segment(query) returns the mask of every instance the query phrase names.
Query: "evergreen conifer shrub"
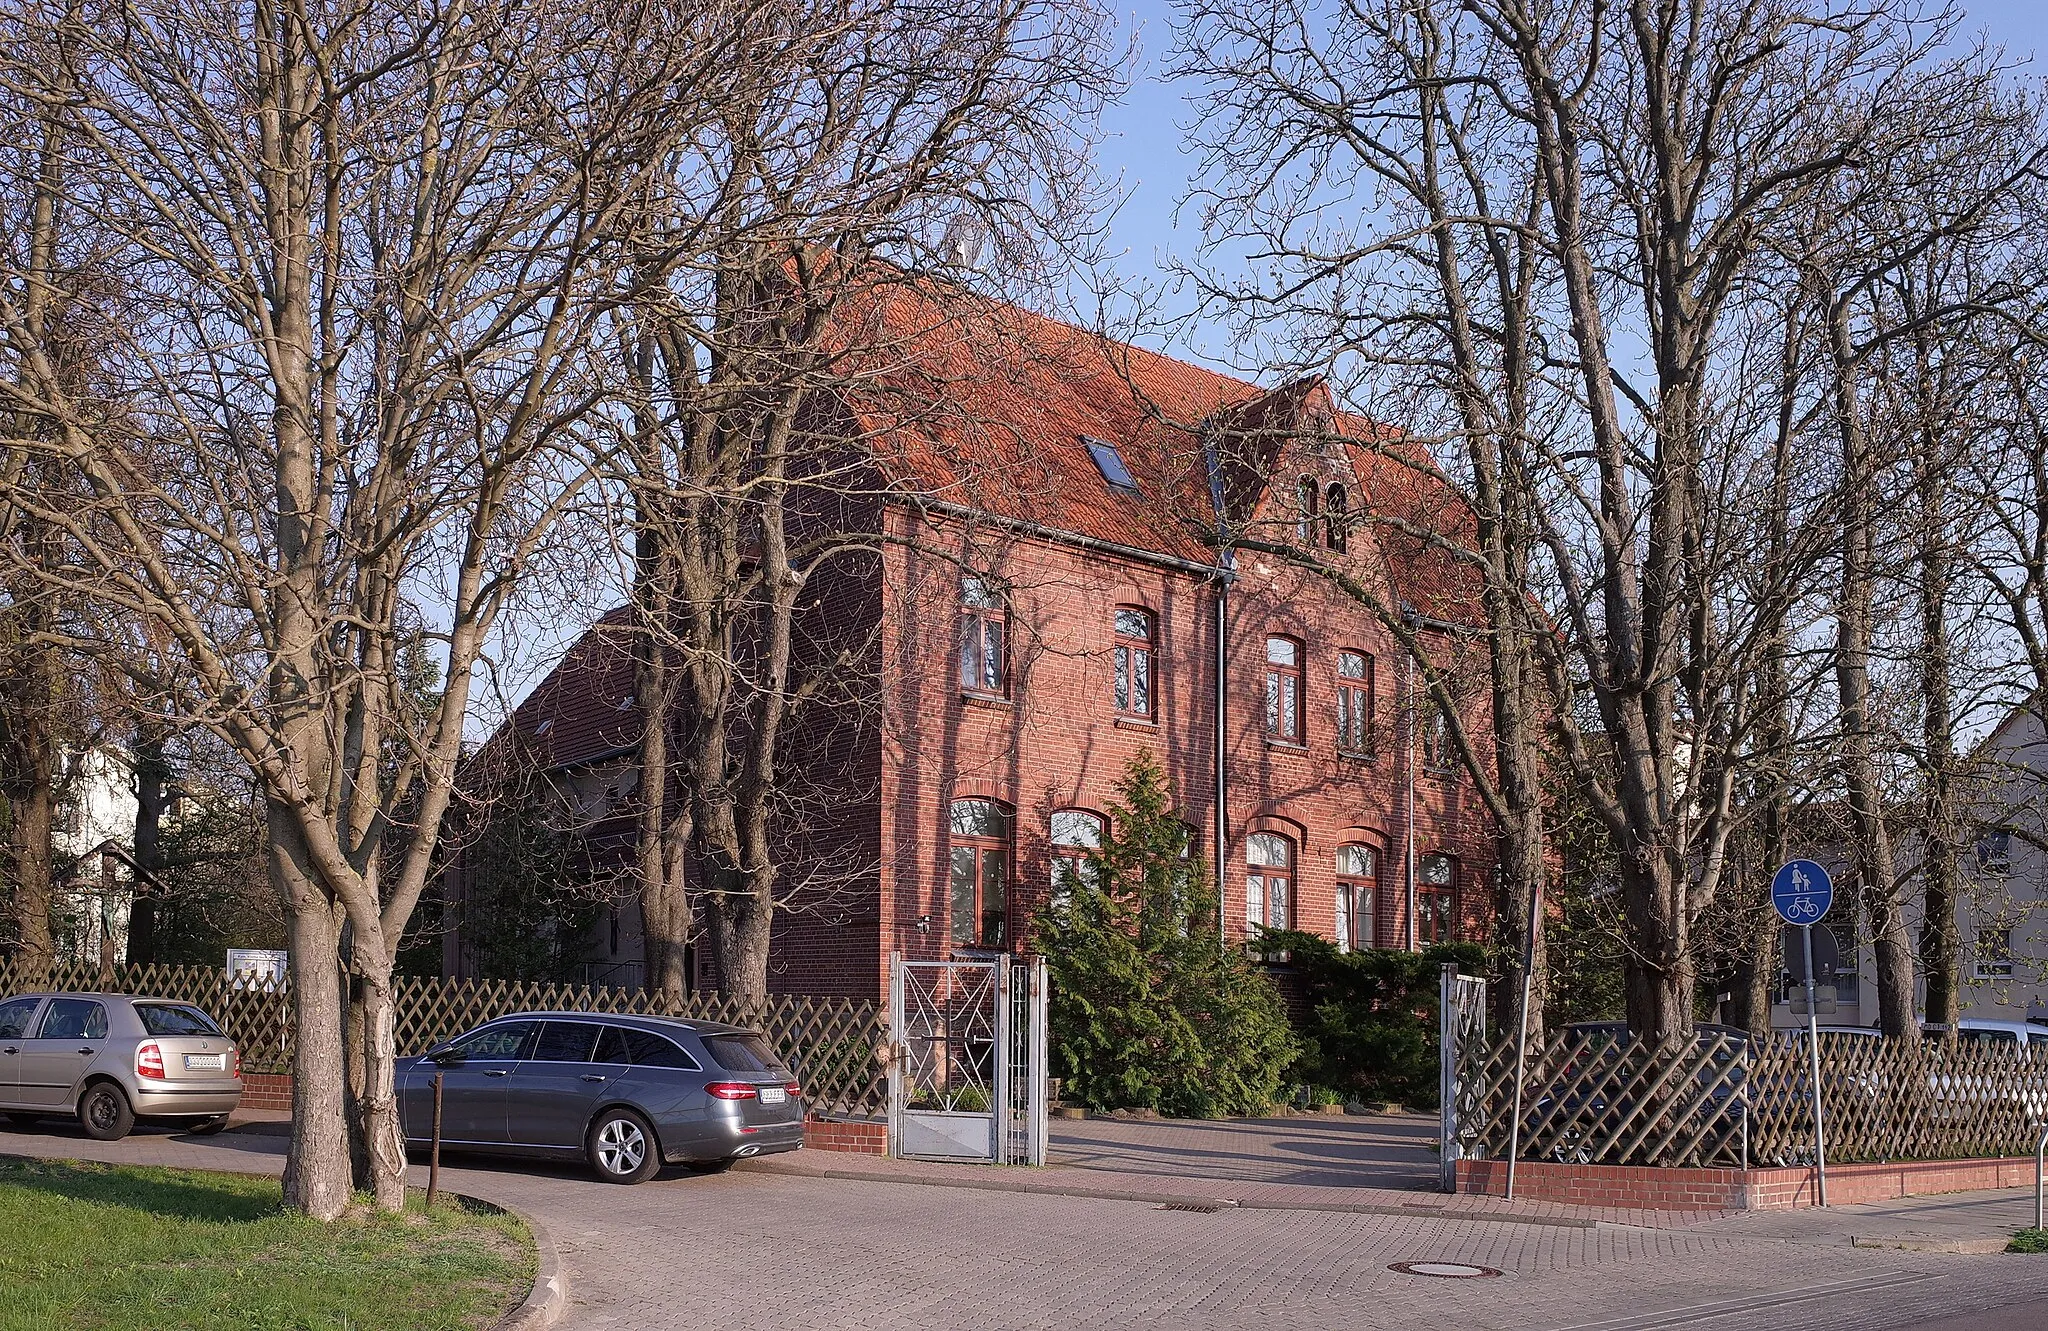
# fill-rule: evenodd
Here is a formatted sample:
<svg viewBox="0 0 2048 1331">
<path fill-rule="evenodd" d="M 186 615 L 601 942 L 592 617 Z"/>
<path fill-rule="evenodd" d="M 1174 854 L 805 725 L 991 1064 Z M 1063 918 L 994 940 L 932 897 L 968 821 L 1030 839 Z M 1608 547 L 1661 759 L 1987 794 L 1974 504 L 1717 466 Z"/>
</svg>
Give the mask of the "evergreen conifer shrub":
<svg viewBox="0 0 2048 1331">
<path fill-rule="evenodd" d="M 1217 887 L 1187 825 L 1175 815 L 1165 774 L 1150 751 L 1140 751 L 1121 780 L 1104 842 L 1061 871 L 1054 893 L 1036 917 L 1035 937 L 1049 964 L 1051 1053 L 1065 1099 L 1096 1109 L 1149 1108 L 1171 1116 L 1206 1117 L 1259 1113 L 1272 1102 L 1298 1049 L 1279 996 L 1268 976 L 1242 947 L 1219 940 Z"/>
</svg>

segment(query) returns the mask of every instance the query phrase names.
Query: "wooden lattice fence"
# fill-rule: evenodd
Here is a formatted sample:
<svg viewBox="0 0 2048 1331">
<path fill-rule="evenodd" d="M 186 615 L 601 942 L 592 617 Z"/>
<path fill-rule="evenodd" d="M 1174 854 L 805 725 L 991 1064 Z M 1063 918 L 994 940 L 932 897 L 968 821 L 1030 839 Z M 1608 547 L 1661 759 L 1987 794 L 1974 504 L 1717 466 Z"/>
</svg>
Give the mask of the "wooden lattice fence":
<svg viewBox="0 0 2048 1331">
<path fill-rule="evenodd" d="M 1814 1151 L 1808 1051 L 1804 1034 L 1778 1034 L 1759 1044 L 1737 1035 L 1703 1032 L 1692 1044 L 1661 1045 L 1602 1030 L 1566 1030 L 1531 1053 L 1523 1100 L 1519 1158 L 1587 1164 L 1762 1167 L 1811 1163 Z M 2048 1058 L 2036 1060 L 2019 1044 L 1884 1039 L 1822 1032 L 1820 1081 L 1830 1163 L 2031 1155 L 2048 1115 Z M 1458 1134 L 1468 1155 L 1500 1159 L 1508 1152 L 1515 1055 L 1512 1039 L 1470 1048 L 1461 1061 Z"/>
<path fill-rule="evenodd" d="M 806 1098 L 818 1109 L 833 1114 L 877 1116 L 886 1108 L 886 1070 L 874 1052 L 887 1038 L 887 1015 L 875 1000 L 776 994 L 758 1004 L 715 993 L 694 993 L 671 1005 L 660 992 L 636 989 L 405 976 L 397 982 L 396 1032 L 400 1055 L 417 1054 L 484 1021 L 518 1011 L 562 1011 L 656 1015 L 719 1021 L 761 1030 L 776 1044 L 804 1082 Z M 292 1055 L 293 1020 L 289 993 L 279 985 L 231 978 L 226 971 L 202 967 L 120 966 L 107 973 L 90 966 L 61 967 L 36 985 L 17 981 L 9 965 L 0 962 L 0 996 L 25 989 L 145 994 L 193 1003 L 214 1016 L 242 1052 L 245 1067 L 253 1071 L 288 1071 Z"/>
</svg>

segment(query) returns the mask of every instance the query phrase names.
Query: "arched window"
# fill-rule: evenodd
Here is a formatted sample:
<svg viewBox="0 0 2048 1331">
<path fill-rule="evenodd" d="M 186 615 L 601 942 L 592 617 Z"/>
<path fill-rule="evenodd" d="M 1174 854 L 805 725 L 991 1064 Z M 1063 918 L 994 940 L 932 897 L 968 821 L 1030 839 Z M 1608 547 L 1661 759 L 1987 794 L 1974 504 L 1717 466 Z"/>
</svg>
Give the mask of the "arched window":
<svg viewBox="0 0 2048 1331">
<path fill-rule="evenodd" d="M 1154 619 L 1150 612 L 1136 607 L 1118 607 L 1114 613 L 1114 680 L 1113 699 L 1115 711 L 1139 719 L 1150 719 L 1153 714 Z"/>
<path fill-rule="evenodd" d="M 1362 651 L 1340 649 L 1337 659 L 1337 747 L 1340 753 L 1369 758 L 1373 751 L 1374 688 L 1374 663 L 1371 655 Z"/>
<path fill-rule="evenodd" d="M 1424 944 L 1455 941 L 1457 916 L 1457 861 L 1448 854 L 1433 853 L 1419 856 L 1417 860 L 1417 941 Z"/>
<path fill-rule="evenodd" d="M 1266 702 L 1266 732 L 1270 738 L 1300 743 L 1303 734 L 1301 709 L 1303 648 L 1299 642 L 1291 638 L 1275 636 L 1267 639 Z"/>
<path fill-rule="evenodd" d="M 1336 939 L 1340 952 L 1376 947 L 1376 892 L 1378 868 L 1378 853 L 1375 847 L 1361 844 L 1349 844 L 1338 847 L 1336 859 Z"/>
<path fill-rule="evenodd" d="M 1294 858 L 1293 845 L 1288 838 L 1276 833 L 1261 832 L 1251 834 L 1247 841 L 1247 924 L 1282 929 L 1290 927 L 1290 905 Z"/>
<path fill-rule="evenodd" d="M 1001 947 L 1006 943 L 1008 869 L 1013 835 L 1013 817 L 1004 805 L 987 799 L 960 799 L 950 805 L 950 936 L 955 945 Z"/>
<path fill-rule="evenodd" d="M 1325 523 L 1327 548 L 1335 552 L 1345 552 L 1348 526 L 1348 499 L 1344 486 L 1332 483 L 1327 489 L 1325 499 Z"/>
<path fill-rule="evenodd" d="M 1061 809 L 1053 812 L 1050 817 L 1049 836 L 1052 848 L 1051 887 L 1054 901 L 1064 900 L 1074 885 L 1092 883 L 1094 866 L 1087 859 L 1087 853 L 1101 848 L 1105 833 L 1104 820 L 1094 812 L 1078 809 Z"/>
<path fill-rule="evenodd" d="M 1317 539 L 1317 502 L 1319 489 L 1314 477 L 1302 476 L 1297 485 L 1297 507 L 1296 536 L 1297 544 L 1304 547 L 1314 547 Z"/>
<path fill-rule="evenodd" d="M 991 580 L 973 576 L 963 576 L 961 583 L 960 687 L 967 692 L 995 695 L 1005 694 L 1007 686 L 1006 653 L 1006 608 L 1000 588 Z"/>
</svg>

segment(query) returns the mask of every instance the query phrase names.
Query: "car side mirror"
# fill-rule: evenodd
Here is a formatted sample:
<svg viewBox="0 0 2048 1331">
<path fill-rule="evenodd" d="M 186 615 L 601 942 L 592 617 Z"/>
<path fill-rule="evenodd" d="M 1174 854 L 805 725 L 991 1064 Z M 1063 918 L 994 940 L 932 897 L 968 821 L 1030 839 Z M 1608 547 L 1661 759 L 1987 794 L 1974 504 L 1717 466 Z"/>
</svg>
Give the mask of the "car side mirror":
<svg viewBox="0 0 2048 1331">
<path fill-rule="evenodd" d="M 463 1053 L 454 1045 L 443 1045 L 430 1050 L 427 1056 L 432 1062 L 441 1067 L 459 1066 L 465 1061 Z"/>
</svg>

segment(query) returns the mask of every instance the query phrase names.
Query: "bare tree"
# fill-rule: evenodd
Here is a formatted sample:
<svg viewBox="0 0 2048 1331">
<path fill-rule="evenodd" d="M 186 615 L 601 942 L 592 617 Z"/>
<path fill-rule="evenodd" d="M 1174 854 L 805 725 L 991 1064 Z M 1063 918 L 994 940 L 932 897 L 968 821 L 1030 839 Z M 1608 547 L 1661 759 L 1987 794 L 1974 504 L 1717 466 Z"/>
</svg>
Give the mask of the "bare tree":
<svg viewBox="0 0 2048 1331">
<path fill-rule="evenodd" d="M 121 663 L 110 617 L 138 619 L 177 655 L 205 723 L 250 767 L 268 804 L 269 872 L 287 918 L 296 1024 L 293 1136 L 285 1183 L 291 1205 L 329 1219 L 351 1198 L 350 1119 L 363 1149 L 358 1176 L 386 1208 L 401 1204 L 405 1161 L 394 1108 L 391 968 L 399 938 L 427 880 L 469 709 L 472 675 L 526 564 L 586 466 L 555 451 L 589 404 L 580 351 L 600 307 L 607 218 L 652 150 L 631 141 L 648 90 L 584 78 L 607 17 L 558 6 L 357 5 L 311 10 L 264 0 L 222 11 L 157 0 L 106 12 L 24 2 L 10 7 L 0 90 L 63 128 L 62 208 L 103 228 L 116 247 L 119 317 L 107 320 L 109 372 L 88 384 L 66 374 L 49 333 L 30 316 L 45 274 L 10 258 L 0 289 L 7 377 L 9 504 L 53 533 L 60 558 L 39 563 L 10 546 L 10 570 L 95 608 L 52 630 L 66 645 Z M 61 505 L 21 480 L 17 463 L 70 468 L 82 498 Z M 360 1081 L 345 1084 L 344 975 L 362 1011 Z M 440 682 L 428 699 L 407 685 L 424 660 Z"/>
<path fill-rule="evenodd" d="M 638 864 L 651 984 L 680 993 L 685 941 L 702 922 L 722 989 L 750 998 L 766 994 L 771 923 L 797 896 L 780 863 L 815 860 L 798 846 L 805 825 L 854 799 L 823 753 L 791 753 L 818 740 L 807 719 L 872 709 L 874 641 L 822 604 L 880 548 L 879 506 L 897 474 L 874 460 L 883 436 L 933 412 L 904 390 L 929 339 L 941 341 L 981 292 L 1044 277 L 1094 223 L 1087 127 L 1120 84 L 1105 12 L 1079 0 L 995 0 L 939 12 L 922 6 L 835 4 L 739 9 L 662 34 L 689 69 L 671 114 L 697 128 L 631 213 L 632 283 L 618 322 L 619 485 L 630 498 L 637 699 L 642 721 Z M 912 295 L 917 311 L 906 325 L 894 292 Z"/>
<path fill-rule="evenodd" d="M 1521 630 L 1544 683 L 1539 706 L 1578 791 L 1607 834 L 1622 892 L 1631 1026 L 1664 1037 L 1689 1031 L 1700 961 L 1693 930 L 1730 873 L 1730 841 L 1747 816 L 1737 796 L 1789 768 L 1773 702 L 1758 707 L 1758 667 L 1803 627 L 1788 619 L 1823 551 L 1813 540 L 1762 542 L 1749 515 L 1772 496 L 1771 429 L 1752 404 L 1756 361 L 1742 353 L 1750 308 L 1774 302 L 1783 271 L 1772 246 L 1822 199 L 1854 191 L 1911 117 L 1930 136 L 1954 127 L 1905 94 L 1958 64 L 1930 54 L 1946 31 L 1901 3 L 1843 12 L 1804 0 L 1687 0 L 1545 5 L 1499 0 L 1309 8 L 1288 0 L 1197 3 L 1182 42 L 1187 70 L 1211 79 L 1212 236 L 1275 261 L 1275 278 L 1212 288 L 1212 303 L 1258 321 L 1281 317 L 1297 364 L 1352 367 L 1347 386 L 1368 413 L 1469 454 L 1458 473 L 1495 545 L 1438 534 L 1486 577 L 1497 635 L 1533 594 L 1548 612 L 1541 631 Z M 1780 432 L 1807 445 L 1805 404 Z M 1753 577 L 1759 558 L 1775 561 L 1772 578 Z"/>
</svg>

